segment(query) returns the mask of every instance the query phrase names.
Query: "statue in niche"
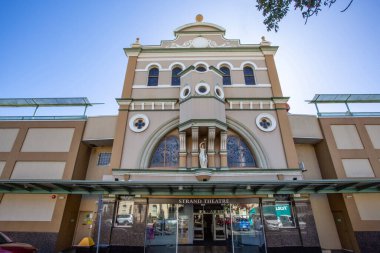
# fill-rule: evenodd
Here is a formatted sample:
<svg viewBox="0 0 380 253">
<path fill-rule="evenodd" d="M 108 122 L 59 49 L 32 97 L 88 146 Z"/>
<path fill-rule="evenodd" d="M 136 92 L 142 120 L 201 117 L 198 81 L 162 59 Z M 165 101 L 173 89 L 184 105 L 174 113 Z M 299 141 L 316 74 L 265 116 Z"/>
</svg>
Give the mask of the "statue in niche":
<svg viewBox="0 0 380 253">
<path fill-rule="evenodd" d="M 207 168 L 207 161 L 206 146 L 205 142 L 201 142 L 199 146 L 200 151 L 199 152 L 199 157 L 200 167 L 203 168 Z"/>
</svg>

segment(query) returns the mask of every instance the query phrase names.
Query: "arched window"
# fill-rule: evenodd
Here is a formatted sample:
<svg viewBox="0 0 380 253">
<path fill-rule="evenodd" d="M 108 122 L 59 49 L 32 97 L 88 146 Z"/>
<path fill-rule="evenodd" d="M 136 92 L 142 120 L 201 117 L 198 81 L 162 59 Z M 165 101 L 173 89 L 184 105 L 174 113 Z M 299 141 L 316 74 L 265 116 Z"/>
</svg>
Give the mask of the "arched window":
<svg viewBox="0 0 380 253">
<path fill-rule="evenodd" d="M 228 167 L 256 167 L 256 163 L 252 154 L 250 150 L 243 140 L 236 136 L 228 136 L 227 141 L 227 155 Z"/>
<path fill-rule="evenodd" d="M 245 84 L 248 85 L 255 85 L 255 83 L 254 72 L 252 68 L 248 66 L 247 66 L 245 67 L 244 67 L 243 71 L 245 80 Z"/>
<path fill-rule="evenodd" d="M 177 75 L 183 70 L 179 67 L 174 67 L 176 68 L 173 68 L 172 72 L 172 76 L 171 85 L 174 86 L 179 86 L 180 84 L 180 76 Z"/>
<path fill-rule="evenodd" d="M 170 137 L 166 137 L 160 142 L 155 151 L 152 158 L 150 167 L 178 167 L 179 165 L 179 141 L 177 137 L 175 136 L 168 136 Z"/>
<path fill-rule="evenodd" d="M 223 85 L 231 85 L 231 82 L 230 69 L 227 67 L 224 66 L 220 68 L 220 72 L 221 71 L 224 73 L 223 78 Z"/>
<path fill-rule="evenodd" d="M 148 81 L 148 86 L 156 86 L 158 85 L 159 69 L 155 67 L 149 70 Z"/>
</svg>

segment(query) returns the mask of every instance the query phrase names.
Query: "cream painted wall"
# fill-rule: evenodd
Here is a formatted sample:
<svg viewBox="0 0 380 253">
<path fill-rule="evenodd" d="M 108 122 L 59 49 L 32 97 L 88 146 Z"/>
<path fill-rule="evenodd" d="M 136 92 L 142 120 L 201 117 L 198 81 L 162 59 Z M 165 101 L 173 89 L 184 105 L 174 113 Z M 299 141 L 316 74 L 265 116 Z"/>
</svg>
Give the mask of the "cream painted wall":
<svg viewBox="0 0 380 253">
<path fill-rule="evenodd" d="M 310 195 L 310 200 L 316 225 L 317 230 L 320 243 L 322 249 L 340 249 L 342 248 L 335 224 L 334 220 L 326 194 L 319 194 L 317 195 Z"/>
<path fill-rule="evenodd" d="M 370 137 L 372 144 L 375 149 L 380 149 L 380 125 L 365 125 L 367 131 Z"/>
<path fill-rule="evenodd" d="M 0 161 L 0 178 L 1 176 L 1 175 L 6 163 L 5 161 Z"/>
<path fill-rule="evenodd" d="M 363 145 L 362 143 L 355 125 L 331 125 L 332 132 L 338 149 L 363 149 Z"/>
<path fill-rule="evenodd" d="M 154 98 L 158 100 L 158 99 L 163 98 L 169 98 L 178 99 L 180 95 L 180 88 L 181 87 L 177 86 L 176 87 L 160 88 L 153 87 L 153 88 L 149 87 L 143 88 L 133 88 L 132 93 L 132 97 L 135 99 L 150 99 Z"/>
<path fill-rule="evenodd" d="M 53 215 L 54 209 L 57 199 L 52 199 L 51 194 L 5 194 L 2 199 L 0 206 L 0 221 L 51 221 Z"/>
<path fill-rule="evenodd" d="M 380 220 L 380 193 L 372 193 L 368 194 L 353 194 L 354 199 L 359 212 L 360 216 L 362 220 Z"/>
<path fill-rule="evenodd" d="M 280 132 L 278 124 L 274 131 L 270 132 L 264 132 L 258 129 L 255 122 L 257 116 L 261 113 L 270 113 L 277 121 L 277 116 L 275 112 L 271 111 L 226 111 L 226 116 L 238 122 L 242 125 L 249 129 L 259 143 L 264 153 L 268 159 L 270 168 L 287 168 L 287 164 L 285 156 L 284 149 Z"/>
<path fill-rule="evenodd" d="M 345 173 L 347 177 L 374 177 L 374 173 L 370 163 L 368 159 L 342 159 L 343 166 Z"/>
<path fill-rule="evenodd" d="M 98 196 L 94 195 L 82 195 L 82 197 L 80 207 L 80 211 L 92 211 L 96 212 L 97 210 L 97 206 Z"/>
<path fill-rule="evenodd" d="M 62 179 L 66 162 L 47 162 L 43 161 L 39 162 L 22 162 L 18 161 L 20 162 L 16 162 L 14 169 L 11 176 L 11 179 Z"/>
<path fill-rule="evenodd" d="M 226 122 L 225 105 L 220 101 L 214 98 L 194 98 L 186 101 L 180 105 L 180 123 L 186 122 L 190 120 L 198 119 L 202 119 L 209 120 L 207 119 L 218 120 L 224 123 Z"/>
<path fill-rule="evenodd" d="M 151 139 L 153 134 L 165 126 L 165 124 L 174 119 L 179 117 L 179 111 L 155 111 L 133 112 L 131 111 L 128 116 L 127 126 L 122 156 L 121 167 L 124 168 L 137 168 L 140 162 L 139 160 L 141 156 L 144 151 L 144 147 L 147 142 Z M 130 118 L 137 114 L 144 114 L 148 117 L 149 121 L 149 125 L 147 129 L 140 133 L 136 133 L 131 130 L 128 125 Z"/>
<path fill-rule="evenodd" d="M 293 138 L 310 138 L 323 140 L 323 136 L 319 125 L 318 119 L 316 116 L 312 115 L 294 115 L 290 114 L 289 116 L 289 120 L 293 135 Z"/>
<path fill-rule="evenodd" d="M 304 179 L 322 179 L 322 178 L 318 162 L 314 148 L 314 146 L 310 144 L 295 144 L 297 155 L 300 162 L 304 162 L 305 167 L 306 171 L 304 172 L 303 173 Z"/>
<path fill-rule="evenodd" d="M 242 64 L 247 62 L 251 62 L 256 65 L 260 69 L 256 69 L 253 65 L 256 84 L 270 84 L 268 73 L 266 69 L 266 65 L 264 60 L 253 59 L 249 57 L 245 57 L 244 59 L 236 60 L 227 56 L 224 54 L 219 60 L 215 60 L 215 56 L 211 59 L 205 59 L 201 57 L 192 56 L 192 60 L 188 60 L 180 58 L 179 60 L 175 60 L 178 56 L 173 54 L 172 59 L 170 60 L 162 59 L 164 58 L 151 59 L 151 61 L 141 61 L 141 57 L 139 62 L 138 60 L 136 69 L 138 70 L 135 74 L 134 85 L 146 85 L 148 80 L 148 69 L 154 65 L 157 66 L 161 66 L 160 70 L 159 75 L 158 85 L 165 85 L 171 84 L 171 72 L 170 65 L 175 66 L 176 62 L 185 65 L 185 69 L 186 68 L 199 62 L 205 62 L 209 66 L 214 66 L 216 69 L 218 65 L 223 64 L 230 68 L 231 80 L 233 84 L 245 84 L 244 76 L 243 72 L 241 68 Z"/>
<path fill-rule="evenodd" d="M 21 150 L 23 152 L 69 152 L 71 143 L 75 128 L 29 128 L 28 132 Z"/>
<path fill-rule="evenodd" d="M 19 129 L 17 128 L 10 128 L 8 129 L 0 129 L 0 152 L 10 152 L 12 148 L 16 138 L 19 131 Z"/>
<path fill-rule="evenodd" d="M 256 98 L 264 98 L 271 97 L 273 96 L 272 91 L 270 87 L 266 87 L 248 86 L 240 86 L 240 87 L 231 85 L 233 86 L 224 86 L 225 97 L 228 98 L 251 98 L 249 99 Z"/>
<path fill-rule="evenodd" d="M 96 117 L 88 117 L 83 137 L 83 140 L 88 140 L 109 139 L 114 139 L 116 127 L 117 120 L 117 116 L 100 116 Z"/>
<path fill-rule="evenodd" d="M 98 165 L 98 161 L 100 153 L 104 152 L 111 153 L 112 151 L 112 147 L 99 147 L 91 149 L 91 153 L 90 158 L 87 170 L 86 180 L 102 180 L 104 175 L 109 173 L 109 170 L 110 166 L 102 166 Z"/>
</svg>

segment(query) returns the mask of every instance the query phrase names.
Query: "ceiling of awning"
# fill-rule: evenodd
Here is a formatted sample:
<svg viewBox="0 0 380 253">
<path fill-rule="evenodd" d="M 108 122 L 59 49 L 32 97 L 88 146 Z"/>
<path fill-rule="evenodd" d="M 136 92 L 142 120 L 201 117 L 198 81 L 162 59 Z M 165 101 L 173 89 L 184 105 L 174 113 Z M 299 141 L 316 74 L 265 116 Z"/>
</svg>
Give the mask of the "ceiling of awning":
<svg viewBox="0 0 380 253">
<path fill-rule="evenodd" d="M 344 179 L 339 180 L 305 180 L 283 181 L 232 182 L 143 182 L 121 181 L 96 181 L 72 180 L 68 181 L 60 180 L 0 180 L 0 193 L 23 194 L 113 194 L 138 195 L 145 195 L 158 196 L 162 195 L 185 196 L 214 195 L 233 196 L 244 195 L 267 194 L 301 194 L 358 193 L 376 193 L 380 192 L 380 180 L 376 179 L 362 179 L 358 180 L 354 179 Z"/>
</svg>

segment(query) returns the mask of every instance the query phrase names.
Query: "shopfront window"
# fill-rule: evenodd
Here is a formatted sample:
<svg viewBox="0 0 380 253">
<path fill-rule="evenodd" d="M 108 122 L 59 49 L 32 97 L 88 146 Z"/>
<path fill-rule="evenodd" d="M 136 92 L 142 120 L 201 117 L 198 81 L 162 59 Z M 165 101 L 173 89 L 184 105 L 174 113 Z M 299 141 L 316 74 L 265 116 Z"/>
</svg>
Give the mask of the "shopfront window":
<svg viewBox="0 0 380 253">
<path fill-rule="evenodd" d="M 134 202 L 132 197 L 130 197 L 126 196 L 126 197 L 121 196 L 118 198 L 120 198 L 118 202 L 117 203 L 117 214 L 115 218 L 115 226 L 118 227 L 132 227 L 134 219 L 133 214 L 133 208 Z"/>
<path fill-rule="evenodd" d="M 265 222 L 266 229 L 271 230 L 277 230 L 283 228 L 295 228 L 295 223 L 292 208 L 291 202 L 289 201 L 266 201 L 264 202 L 263 203 L 263 214 Z"/>
<path fill-rule="evenodd" d="M 148 212 L 146 232 L 146 246 L 147 252 L 158 252 L 161 250 L 165 250 L 165 252 L 176 252 L 177 238 L 177 204 L 150 204 L 148 208 Z"/>
<path fill-rule="evenodd" d="M 231 205 L 231 216 L 227 231 L 231 233 L 233 248 L 234 246 L 235 251 L 242 252 L 262 252 L 265 247 L 265 241 L 260 210 L 259 203 L 252 203 L 250 204 L 235 204 Z"/>
</svg>

